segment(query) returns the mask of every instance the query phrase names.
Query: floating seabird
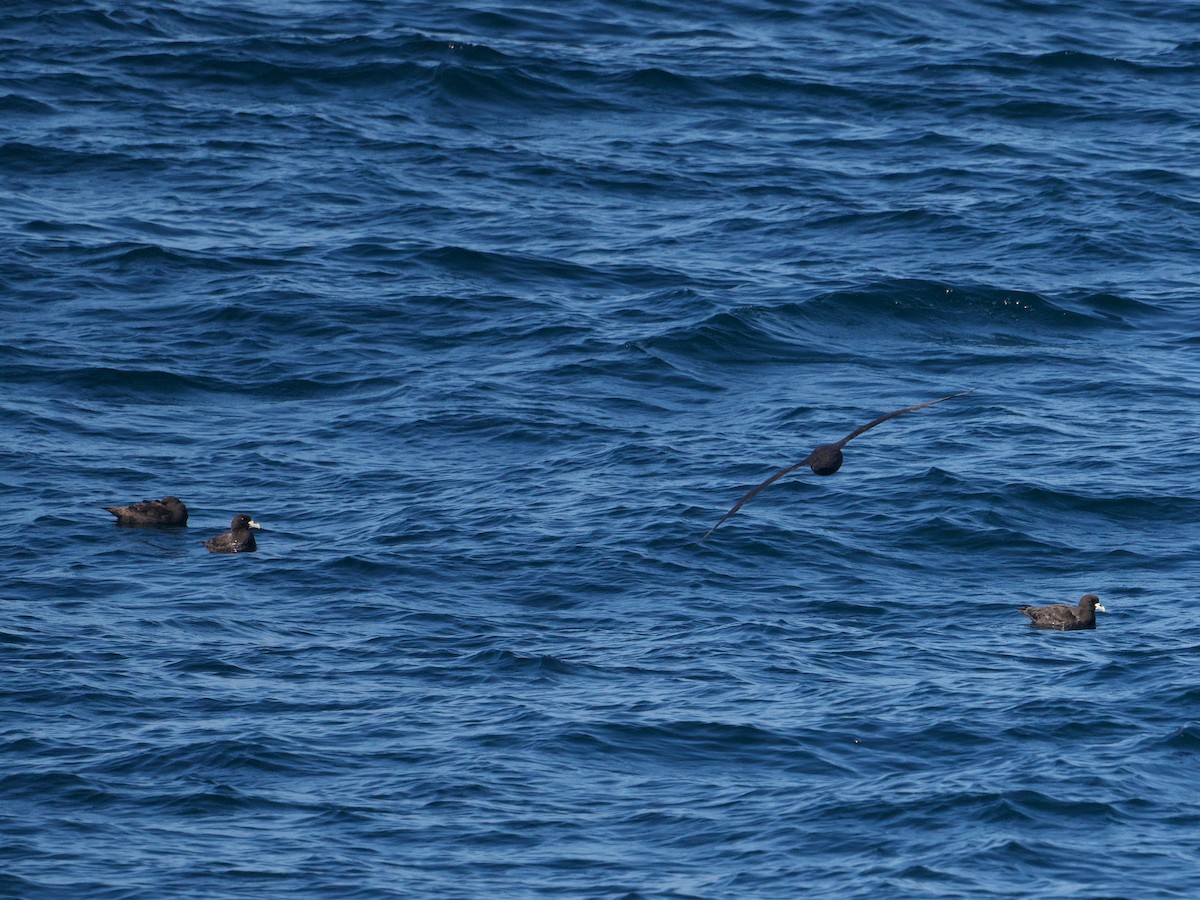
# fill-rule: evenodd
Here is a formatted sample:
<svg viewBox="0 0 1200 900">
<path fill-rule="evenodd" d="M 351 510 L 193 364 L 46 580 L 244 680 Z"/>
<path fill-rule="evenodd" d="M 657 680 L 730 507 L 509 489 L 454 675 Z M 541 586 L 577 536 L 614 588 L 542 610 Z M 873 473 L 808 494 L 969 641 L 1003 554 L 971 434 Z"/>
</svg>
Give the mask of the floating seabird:
<svg viewBox="0 0 1200 900">
<path fill-rule="evenodd" d="M 188 517 L 187 508 L 177 497 L 168 496 L 157 500 L 147 500 L 134 504 L 123 506 L 107 506 L 103 508 L 116 516 L 118 525 L 135 526 L 186 526 Z"/>
<path fill-rule="evenodd" d="M 1019 611 L 1030 618 L 1033 627 L 1058 630 L 1079 630 L 1096 628 L 1095 611 L 1107 612 L 1097 595 L 1089 593 L 1084 595 L 1076 606 L 1058 604 L 1039 607 L 1029 606 L 1020 607 Z"/>
<path fill-rule="evenodd" d="M 252 552 L 256 550 L 256 542 L 250 529 L 257 529 L 261 527 L 258 523 L 254 522 L 249 515 L 240 514 L 233 517 L 230 530 L 220 535 L 205 540 L 204 544 L 211 552 L 224 553 Z"/>
<path fill-rule="evenodd" d="M 838 442 L 818 446 L 803 460 L 780 470 L 746 493 L 701 539 L 702 541 L 733 515 L 746 503 L 764 489 L 782 477 L 807 464 L 815 474 L 822 476 L 832 475 L 838 471 L 843 461 L 842 448 L 850 441 L 863 433 L 892 418 L 930 406 L 950 399 L 971 393 L 975 389 L 971 389 L 912 406 L 889 412 L 856 429 Z"/>
</svg>

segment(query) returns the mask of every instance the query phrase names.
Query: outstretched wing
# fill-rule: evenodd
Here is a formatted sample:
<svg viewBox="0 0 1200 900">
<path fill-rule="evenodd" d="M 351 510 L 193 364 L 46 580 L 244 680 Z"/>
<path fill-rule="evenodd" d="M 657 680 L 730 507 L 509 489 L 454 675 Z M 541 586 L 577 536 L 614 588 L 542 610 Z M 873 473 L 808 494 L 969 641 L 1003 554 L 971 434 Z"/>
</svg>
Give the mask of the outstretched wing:
<svg viewBox="0 0 1200 900">
<path fill-rule="evenodd" d="M 722 524 L 731 517 L 746 503 L 764 489 L 782 477 L 799 468 L 808 464 L 812 459 L 812 453 L 803 460 L 793 465 L 784 468 L 775 473 L 741 497 L 727 513 L 711 528 L 705 534 L 700 540 L 703 541 Z"/>
<path fill-rule="evenodd" d="M 892 418 L 936 404 L 950 399 L 968 394 L 976 390 L 973 388 L 966 391 L 956 393 L 930 401 L 897 410 L 887 413 L 856 429 L 840 441 L 834 445 L 837 449 L 841 449 L 851 440 L 874 427 Z"/>
</svg>

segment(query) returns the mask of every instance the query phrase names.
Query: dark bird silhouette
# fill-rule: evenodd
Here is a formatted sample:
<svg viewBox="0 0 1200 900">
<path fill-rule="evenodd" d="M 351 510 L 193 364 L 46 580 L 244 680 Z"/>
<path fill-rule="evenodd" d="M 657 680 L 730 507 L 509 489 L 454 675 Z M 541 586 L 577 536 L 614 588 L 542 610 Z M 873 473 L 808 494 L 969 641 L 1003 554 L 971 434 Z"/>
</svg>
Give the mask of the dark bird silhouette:
<svg viewBox="0 0 1200 900">
<path fill-rule="evenodd" d="M 256 542 L 250 529 L 257 529 L 262 527 L 253 521 L 249 515 L 240 514 L 233 517 L 229 531 L 204 541 L 204 545 L 213 553 L 227 553 L 252 552 L 256 550 Z"/>
<path fill-rule="evenodd" d="M 1095 611 L 1107 612 L 1097 595 L 1089 593 L 1084 595 L 1076 606 L 1058 604 L 1039 607 L 1029 606 L 1020 607 L 1019 611 L 1030 618 L 1033 627 L 1058 630 L 1079 630 L 1096 628 Z"/>
<path fill-rule="evenodd" d="M 889 412 L 856 429 L 838 442 L 818 446 L 803 460 L 780 470 L 742 496 L 726 514 L 700 539 L 703 541 L 722 524 L 740 510 L 742 506 L 764 489 L 779 479 L 795 470 L 807 465 L 816 474 L 822 476 L 834 475 L 840 468 L 843 461 L 842 449 L 847 443 L 863 433 L 892 418 L 930 406 L 950 399 L 971 393 L 975 389 L 971 389 L 912 406 Z"/>
<path fill-rule="evenodd" d="M 133 526 L 183 526 L 187 524 L 188 512 L 186 507 L 177 497 L 170 496 L 157 500 L 147 500 L 134 504 L 123 506 L 107 506 L 103 508 L 116 516 L 118 525 Z"/>
</svg>

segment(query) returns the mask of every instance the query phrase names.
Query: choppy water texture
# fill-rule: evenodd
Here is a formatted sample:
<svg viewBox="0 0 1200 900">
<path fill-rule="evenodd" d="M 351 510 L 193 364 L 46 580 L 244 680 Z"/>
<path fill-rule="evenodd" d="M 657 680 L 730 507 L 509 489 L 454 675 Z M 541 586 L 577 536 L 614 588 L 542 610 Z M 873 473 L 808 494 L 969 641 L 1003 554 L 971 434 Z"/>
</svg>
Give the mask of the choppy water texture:
<svg viewBox="0 0 1200 900">
<path fill-rule="evenodd" d="M 1200 684 L 1197 680 L 1200 282 L 1200 12 L 1194 4 L 967 0 L 934 5 L 716 0 L 696 8 L 642 0 L 557 4 L 18 0 L 0 11 L 0 242 L 0 591 L 0 893 L 17 896 L 1190 897 L 1200 895 Z M 971 387 L 975 393 L 887 422 L 852 442 L 836 477 L 794 474 L 767 490 L 702 544 L 697 540 L 751 484 L 880 413 Z M 1032 631 L 1016 606 L 1075 600 L 1094 590 L 1110 610 L 1094 633 Z M 191 506 L 187 529 L 119 529 L 99 507 L 170 493 Z M 245 511 L 264 524 L 256 554 L 210 556 L 200 544 Z"/>
</svg>

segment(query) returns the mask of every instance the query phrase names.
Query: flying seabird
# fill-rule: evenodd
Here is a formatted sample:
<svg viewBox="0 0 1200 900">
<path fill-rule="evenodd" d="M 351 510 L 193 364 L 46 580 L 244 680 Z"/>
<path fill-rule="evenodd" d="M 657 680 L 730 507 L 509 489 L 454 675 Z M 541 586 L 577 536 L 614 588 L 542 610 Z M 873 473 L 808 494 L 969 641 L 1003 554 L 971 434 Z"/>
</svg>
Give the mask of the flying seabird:
<svg viewBox="0 0 1200 900">
<path fill-rule="evenodd" d="M 827 476 L 837 473 L 843 462 L 842 448 L 850 441 L 863 433 L 892 418 L 911 412 L 960 396 L 971 393 L 974 389 L 953 394 L 923 403 L 889 412 L 856 429 L 838 442 L 818 446 L 803 460 L 780 470 L 746 493 L 701 539 L 702 542 L 718 527 L 731 517 L 746 503 L 764 489 L 782 477 L 803 466 L 808 465 L 816 475 Z"/>
</svg>

